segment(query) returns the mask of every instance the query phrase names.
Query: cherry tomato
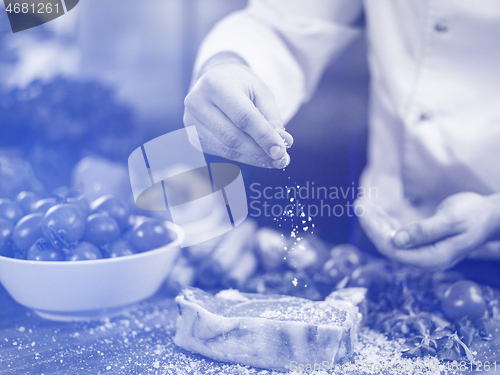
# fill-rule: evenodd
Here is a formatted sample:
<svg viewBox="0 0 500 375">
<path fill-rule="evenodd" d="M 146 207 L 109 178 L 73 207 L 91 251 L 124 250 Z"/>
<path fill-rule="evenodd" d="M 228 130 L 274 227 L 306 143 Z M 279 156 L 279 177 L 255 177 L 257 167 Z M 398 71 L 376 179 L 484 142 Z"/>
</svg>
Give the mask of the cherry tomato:
<svg viewBox="0 0 500 375">
<path fill-rule="evenodd" d="M 335 247 L 331 250 L 330 259 L 323 265 L 323 272 L 332 283 L 336 283 L 343 279 L 344 277 L 349 275 L 359 266 L 364 262 L 364 258 L 360 251 L 355 246 L 348 244 L 343 244 Z"/>
<path fill-rule="evenodd" d="M 83 216 L 79 209 L 75 206 L 70 204 L 58 204 L 49 209 L 45 215 L 42 224 L 42 231 L 46 238 L 51 240 L 55 246 L 62 247 L 67 247 L 71 244 L 81 239 L 84 233 L 85 227 L 85 221 Z"/>
<path fill-rule="evenodd" d="M 25 215 L 32 213 L 34 206 L 35 202 L 39 199 L 37 195 L 33 192 L 29 191 L 25 191 L 21 192 L 17 195 L 16 200 L 18 202 L 22 209 Z"/>
<path fill-rule="evenodd" d="M 57 204 L 57 199 L 55 198 L 44 198 L 46 199 L 41 199 L 35 202 L 33 206 L 33 212 L 40 212 L 44 214 L 52 207 Z"/>
<path fill-rule="evenodd" d="M 104 195 L 97 199 L 92 202 L 91 206 L 92 212 L 96 213 L 101 212 L 107 212 L 109 216 L 115 219 L 119 226 L 121 230 L 127 229 L 129 225 L 130 207 L 124 200 L 118 197 L 111 195 Z"/>
<path fill-rule="evenodd" d="M 391 281 L 388 271 L 381 263 L 376 262 L 363 265 L 355 269 L 351 275 L 348 285 L 350 287 L 363 287 L 367 288 L 372 296 L 376 295 L 382 291 L 386 290 Z"/>
<path fill-rule="evenodd" d="M 464 317 L 467 317 L 472 320 L 478 319 L 482 317 L 486 310 L 486 304 L 480 287 L 474 282 L 467 280 L 460 280 L 449 287 L 442 298 L 441 303 L 441 307 L 446 316 L 452 319 L 460 319 Z"/>
<path fill-rule="evenodd" d="M 89 260 L 102 259 L 102 254 L 100 250 L 94 245 L 88 242 L 83 241 L 78 243 L 78 244 L 72 253 L 66 255 L 66 261 L 76 261 Z"/>
<path fill-rule="evenodd" d="M 165 245 L 171 241 L 171 236 L 169 231 L 158 219 L 149 218 L 137 223 L 133 228 L 129 234 L 129 238 L 131 243 L 137 250 L 141 252 L 158 248 Z"/>
<path fill-rule="evenodd" d="M 94 244 L 98 246 L 102 246 L 110 243 L 118 239 L 120 232 L 119 227 L 115 219 L 107 215 L 107 213 L 97 213 L 90 215 L 87 219 L 86 228 L 84 238 L 85 240 Z"/>
<path fill-rule="evenodd" d="M 0 256 L 14 257 L 14 252 L 11 239 L 14 226 L 13 223 L 8 220 L 0 218 Z"/>
<path fill-rule="evenodd" d="M 83 196 L 78 196 L 80 197 L 75 197 L 67 198 L 67 203 L 72 204 L 78 207 L 82 213 L 87 217 L 90 212 L 90 205 L 87 199 Z"/>
<path fill-rule="evenodd" d="M 28 252 L 27 256 L 27 260 L 44 261 L 63 261 L 65 258 L 64 252 L 60 249 L 56 247 L 49 241 L 43 238 L 38 240 L 33 244 Z"/>
<path fill-rule="evenodd" d="M 23 216 L 23 212 L 21 206 L 16 202 L 9 199 L 0 199 L 0 218 L 6 219 L 11 221 L 11 222 L 15 223 Z"/>
<path fill-rule="evenodd" d="M 44 214 L 40 213 L 34 213 L 25 216 L 17 223 L 13 231 L 13 240 L 16 245 L 22 252 L 26 253 L 36 241 L 39 238 L 43 237 L 41 226 L 44 216 Z"/>
<path fill-rule="evenodd" d="M 137 251 L 128 240 L 121 239 L 112 243 L 109 247 L 107 255 L 110 258 L 120 257 L 130 255 L 137 253 Z"/>
</svg>

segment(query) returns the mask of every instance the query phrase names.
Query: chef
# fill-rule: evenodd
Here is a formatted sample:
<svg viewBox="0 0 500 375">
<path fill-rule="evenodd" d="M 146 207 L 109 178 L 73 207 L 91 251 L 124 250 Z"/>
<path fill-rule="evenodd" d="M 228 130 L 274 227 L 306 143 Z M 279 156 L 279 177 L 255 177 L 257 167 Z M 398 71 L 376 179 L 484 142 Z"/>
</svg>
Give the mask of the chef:
<svg viewBox="0 0 500 375">
<path fill-rule="evenodd" d="M 371 75 L 370 86 L 368 161 L 359 185 L 378 188 L 379 196 L 357 200 L 360 224 L 371 241 L 382 254 L 395 260 L 431 270 L 446 269 L 470 256 L 498 258 L 500 233 L 500 61 L 500 2 L 492 0 L 251 0 L 245 9 L 230 15 L 217 24 L 202 44 L 195 64 L 193 86 L 185 101 L 185 125 L 196 125 L 205 151 L 244 163 L 271 168 L 284 168 L 290 161 L 287 150 L 294 140 L 284 127 L 301 105 L 311 97 L 326 65 L 364 31 L 368 44 L 368 61 Z"/>
</svg>

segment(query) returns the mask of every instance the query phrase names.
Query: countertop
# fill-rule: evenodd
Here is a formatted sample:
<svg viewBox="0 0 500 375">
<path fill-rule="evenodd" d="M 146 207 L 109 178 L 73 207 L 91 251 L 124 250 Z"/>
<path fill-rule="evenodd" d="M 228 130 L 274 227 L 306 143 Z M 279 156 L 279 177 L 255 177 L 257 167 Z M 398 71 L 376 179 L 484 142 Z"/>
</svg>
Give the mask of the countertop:
<svg viewBox="0 0 500 375">
<path fill-rule="evenodd" d="M 148 299 L 134 305 L 124 313 L 108 319 L 84 322 L 56 322 L 43 319 L 30 310 L 16 303 L 0 284 L 0 374 L 65 374 L 212 374 L 273 374 L 274 372 L 255 369 L 238 365 L 215 362 L 177 347 L 173 342 L 175 331 L 175 304 L 172 298 L 160 292 Z"/>
</svg>

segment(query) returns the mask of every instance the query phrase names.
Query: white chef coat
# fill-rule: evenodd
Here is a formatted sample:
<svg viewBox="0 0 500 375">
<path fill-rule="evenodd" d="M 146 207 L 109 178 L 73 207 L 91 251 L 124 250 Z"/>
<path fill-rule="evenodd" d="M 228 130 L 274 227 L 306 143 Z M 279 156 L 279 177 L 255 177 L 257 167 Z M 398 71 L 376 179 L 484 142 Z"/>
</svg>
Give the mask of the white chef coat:
<svg viewBox="0 0 500 375">
<path fill-rule="evenodd" d="M 240 55 L 273 92 L 283 119 L 288 122 L 302 103 L 311 96 L 326 65 L 350 42 L 365 31 L 368 43 L 368 59 L 371 76 L 370 91 L 368 163 L 361 177 L 361 186 L 377 188 L 379 204 L 391 215 L 404 223 L 432 214 L 437 204 L 449 195 L 463 191 L 472 191 L 482 194 L 500 193 L 500 0 L 251 0 L 246 9 L 231 15 L 219 23 L 202 44 L 195 66 L 196 72 L 208 58 L 219 52 L 232 51 Z M 365 17 L 365 27 L 353 27 L 353 12 Z"/>
</svg>

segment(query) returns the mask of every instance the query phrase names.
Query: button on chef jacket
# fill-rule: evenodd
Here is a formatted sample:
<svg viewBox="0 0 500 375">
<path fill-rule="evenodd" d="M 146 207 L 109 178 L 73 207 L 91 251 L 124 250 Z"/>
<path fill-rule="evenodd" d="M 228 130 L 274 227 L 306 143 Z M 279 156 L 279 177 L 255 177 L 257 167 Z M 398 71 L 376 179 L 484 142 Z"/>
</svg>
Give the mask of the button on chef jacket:
<svg viewBox="0 0 500 375">
<path fill-rule="evenodd" d="M 359 182 L 377 203 L 391 215 L 404 223 L 431 215 L 439 203 L 448 196 L 463 191 L 491 194 L 500 191 L 500 0 L 323 0 L 251 0 L 245 9 L 231 15 L 217 24 L 202 44 L 195 66 L 195 72 L 212 56 L 218 52 L 231 51 L 241 56 L 274 93 L 282 117 L 286 122 L 294 115 L 300 105 L 311 97 L 326 65 L 357 37 L 365 33 L 368 43 L 368 61 L 371 75 L 370 84 L 368 163 Z M 358 27 L 351 21 L 363 16 L 365 21 Z"/>
</svg>

